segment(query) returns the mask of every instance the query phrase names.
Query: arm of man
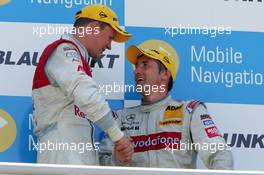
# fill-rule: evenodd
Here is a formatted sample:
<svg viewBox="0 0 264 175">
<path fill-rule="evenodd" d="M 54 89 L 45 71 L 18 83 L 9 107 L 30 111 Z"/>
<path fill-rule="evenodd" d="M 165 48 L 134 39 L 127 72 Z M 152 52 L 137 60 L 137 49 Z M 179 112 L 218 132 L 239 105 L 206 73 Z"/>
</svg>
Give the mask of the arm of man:
<svg viewBox="0 0 264 175">
<path fill-rule="evenodd" d="M 192 112 L 190 127 L 191 131 L 191 135 L 194 143 L 198 143 L 200 146 L 198 150 L 198 154 L 208 169 L 233 169 L 233 157 L 229 147 L 227 146 L 225 141 L 223 137 L 221 135 L 203 103 L 198 103 L 197 105 Z"/>
<path fill-rule="evenodd" d="M 84 114 L 86 118 L 97 124 L 100 127 L 107 133 L 108 133 L 111 139 L 115 142 L 123 138 L 124 134 L 119 130 L 117 123 L 113 119 L 108 104 L 105 100 L 100 94 L 97 86 L 95 82 L 92 78 L 85 74 L 82 68 L 82 64 L 80 56 L 76 48 L 72 45 L 67 43 L 63 43 L 57 47 L 50 57 L 45 66 L 45 71 L 47 76 L 49 80 L 52 85 L 59 88 L 65 94 L 65 98 L 69 98 L 69 103 L 72 99 L 74 103 Z"/>
<path fill-rule="evenodd" d="M 106 133 L 100 143 L 99 156 L 99 161 L 100 165 L 110 166 L 114 165 L 117 166 L 121 166 L 128 165 L 132 158 L 132 155 L 134 151 L 132 144 L 128 144 L 122 141 L 123 140 L 118 141 L 118 144 L 115 144 L 115 146 Z M 118 114 L 114 112 L 113 111 L 113 117 L 118 121 L 116 122 L 120 125 L 118 126 L 121 127 L 121 122 Z"/>
</svg>

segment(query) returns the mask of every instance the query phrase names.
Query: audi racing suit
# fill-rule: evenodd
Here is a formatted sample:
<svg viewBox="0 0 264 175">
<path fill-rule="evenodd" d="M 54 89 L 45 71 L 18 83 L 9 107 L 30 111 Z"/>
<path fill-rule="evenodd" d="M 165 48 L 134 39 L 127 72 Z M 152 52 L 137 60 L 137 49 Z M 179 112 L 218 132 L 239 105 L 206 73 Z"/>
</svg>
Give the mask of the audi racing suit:
<svg viewBox="0 0 264 175">
<path fill-rule="evenodd" d="M 119 140 L 124 134 L 121 132 L 113 118 L 108 104 L 105 100 L 99 93 L 98 88 L 95 82 L 92 78 L 90 67 L 86 61 L 90 58 L 83 45 L 71 35 L 63 35 L 61 39 L 56 41 L 48 46 L 42 54 L 34 75 L 32 96 L 33 100 L 33 113 L 35 125 L 34 131 L 38 137 L 38 144 L 36 145 L 38 150 L 38 155 L 37 159 L 39 163 L 77 164 L 94 165 L 98 164 L 98 158 L 96 150 L 98 150 L 98 143 L 93 143 L 93 136 L 94 128 L 93 123 L 95 123 L 109 134 L 113 141 Z"/>
<path fill-rule="evenodd" d="M 132 160 L 129 166 L 142 167 L 179 168 L 196 168 L 197 153 L 207 168 L 214 169 L 233 169 L 233 158 L 229 148 L 226 144 L 224 140 L 206 109 L 205 105 L 201 102 L 196 100 L 188 101 L 175 101 L 169 96 L 162 100 L 152 104 L 142 104 L 138 106 L 117 111 L 114 116 L 120 127 L 125 133 L 125 134 L 133 139 L 134 147 L 134 153 L 132 157 Z M 112 153 L 113 151 L 113 146 L 110 140 L 106 137 L 101 141 L 99 157 L 101 165 L 121 165 L 115 159 Z"/>
</svg>

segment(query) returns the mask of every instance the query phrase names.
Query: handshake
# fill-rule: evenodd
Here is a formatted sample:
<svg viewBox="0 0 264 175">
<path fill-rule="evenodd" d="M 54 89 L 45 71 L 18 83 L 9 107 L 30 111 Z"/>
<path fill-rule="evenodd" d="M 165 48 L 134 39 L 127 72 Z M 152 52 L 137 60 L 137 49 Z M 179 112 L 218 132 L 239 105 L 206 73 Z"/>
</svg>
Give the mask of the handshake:
<svg viewBox="0 0 264 175">
<path fill-rule="evenodd" d="M 116 160 L 123 165 L 125 165 L 129 164 L 132 159 L 132 155 L 134 152 L 134 148 L 132 143 L 132 139 L 127 139 L 126 137 L 122 137 L 122 138 L 114 143 L 114 152 Z"/>
</svg>

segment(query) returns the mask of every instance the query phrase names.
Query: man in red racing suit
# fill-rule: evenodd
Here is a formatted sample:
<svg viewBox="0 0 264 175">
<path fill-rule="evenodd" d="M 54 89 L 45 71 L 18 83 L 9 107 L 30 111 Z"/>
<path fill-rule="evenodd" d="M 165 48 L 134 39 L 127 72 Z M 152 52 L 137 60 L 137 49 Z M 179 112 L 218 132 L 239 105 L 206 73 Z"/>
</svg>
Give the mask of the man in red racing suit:
<svg viewBox="0 0 264 175">
<path fill-rule="evenodd" d="M 113 118 L 108 104 L 100 94 L 97 86 L 95 82 L 92 78 L 90 67 L 86 61 L 90 56 L 94 59 L 98 58 L 105 49 L 111 49 L 111 44 L 112 40 L 118 42 L 125 42 L 131 35 L 119 28 L 118 20 L 116 14 L 109 8 L 103 5 L 95 4 L 84 7 L 81 11 L 77 12 L 74 27 L 77 29 L 84 29 L 89 28 L 93 29 L 94 33 L 78 33 L 63 35 L 61 39 L 56 41 L 48 46 L 44 51 L 35 72 L 33 83 L 33 90 L 32 94 L 33 102 L 33 113 L 36 126 L 34 130 L 38 138 L 38 163 L 74 164 L 93 165 L 98 164 L 98 155 L 97 157 L 98 144 L 93 141 L 94 123 L 104 130 L 119 149 L 119 154 L 129 161 L 133 150 L 132 145 L 129 140 L 125 138 L 123 133 L 119 128 L 116 122 Z"/>
</svg>

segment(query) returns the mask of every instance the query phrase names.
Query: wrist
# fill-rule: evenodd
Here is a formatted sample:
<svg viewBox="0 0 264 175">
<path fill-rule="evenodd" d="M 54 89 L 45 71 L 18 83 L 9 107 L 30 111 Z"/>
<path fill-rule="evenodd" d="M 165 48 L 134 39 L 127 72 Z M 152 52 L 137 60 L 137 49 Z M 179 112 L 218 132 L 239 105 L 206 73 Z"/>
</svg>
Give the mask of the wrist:
<svg viewBox="0 0 264 175">
<path fill-rule="evenodd" d="M 112 141 L 115 142 L 119 140 L 124 137 L 124 133 L 121 131 L 117 125 L 118 124 L 114 124 L 114 125 L 107 129 L 106 131 Z"/>
</svg>

